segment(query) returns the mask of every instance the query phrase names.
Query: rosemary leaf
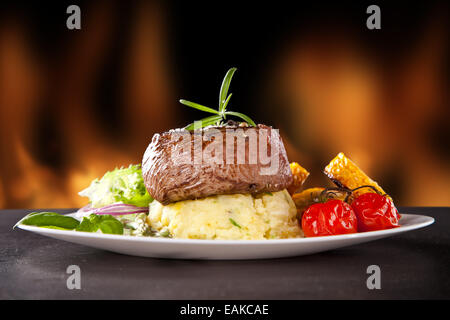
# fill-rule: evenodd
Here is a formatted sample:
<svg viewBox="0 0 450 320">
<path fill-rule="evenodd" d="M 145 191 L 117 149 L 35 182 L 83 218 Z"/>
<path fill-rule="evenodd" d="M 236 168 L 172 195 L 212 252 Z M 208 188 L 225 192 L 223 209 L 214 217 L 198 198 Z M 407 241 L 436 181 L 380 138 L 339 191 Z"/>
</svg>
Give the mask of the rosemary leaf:
<svg viewBox="0 0 450 320">
<path fill-rule="evenodd" d="M 237 112 L 229 111 L 227 111 L 223 114 L 235 116 L 240 118 L 242 119 L 252 126 L 256 127 L 256 125 L 254 121 L 252 119 L 245 115 L 241 113 Z"/>
<path fill-rule="evenodd" d="M 226 106 L 225 102 L 227 99 L 228 92 L 231 80 L 234 74 L 237 69 L 235 68 L 230 68 L 227 73 L 222 83 L 219 96 L 219 111 L 221 112 L 225 110 L 225 106 Z"/>
<path fill-rule="evenodd" d="M 220 114 L 219 113 L 218 111 L 208 107 L 189 101 L 182 99 L 180 99 L 179 102 L 187 106 L 203 111 L 216 114 Z"/>
<path fill-rule="evenodd" d="M 197 120 L 201 122 L 200 128 L 203 128 L 210 125 L 214 124 L 218 122 L 222 119 L 222 116 L 218 115 L 214 115 L 200 120 Z M 185 129 L 190 131 L 195 129 L 195 122 L 185 127 Z"/>
<path fill-rule="evenodd" d="M 221 110 L 225 111 L 229 101 L 232 95 L 232 93 L 230 93 L 225 101 L 223 105 L 223 109 Z"/>
</svg>

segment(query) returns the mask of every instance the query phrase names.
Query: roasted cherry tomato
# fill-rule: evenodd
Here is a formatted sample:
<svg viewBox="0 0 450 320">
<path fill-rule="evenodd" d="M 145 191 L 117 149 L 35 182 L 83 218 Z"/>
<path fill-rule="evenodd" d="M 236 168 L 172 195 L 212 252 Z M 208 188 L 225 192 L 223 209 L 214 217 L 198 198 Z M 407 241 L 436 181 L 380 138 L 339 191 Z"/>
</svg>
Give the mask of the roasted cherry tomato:
<svg viewBox="0 0 450 320">
<path fill-rule="evenodd" d="M 301 223 L 303 231 L 306 237 L 323 236 L 343 234 L 353 233 L 357 233 L 357 218 L 351 206 L 341 200 L 333 199 L 323 203 L 312 204 L 303 214 Z"/>
<path fill-rule="evenodd" d="M 375 193 L 366 193 L 359 196 L 353 201 L 351 205 L 358 219 L 358 231 L 373 231 L 399 227 L 399 222 L 400 216 L 392 201 L 388 196 Z"/>
</svg>

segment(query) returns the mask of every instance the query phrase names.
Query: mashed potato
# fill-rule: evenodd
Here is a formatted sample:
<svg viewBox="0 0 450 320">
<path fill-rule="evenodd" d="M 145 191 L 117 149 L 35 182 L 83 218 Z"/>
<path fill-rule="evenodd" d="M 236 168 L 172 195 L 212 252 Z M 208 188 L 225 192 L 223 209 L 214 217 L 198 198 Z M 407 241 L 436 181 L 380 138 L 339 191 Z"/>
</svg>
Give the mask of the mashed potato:
<svg viewBox="0 0 450 320">
<path fill-rule="evenodd" d="M 296 207 L 288 192 L 284 190 L 279 192 L 269 193 L 253 196 L 249 194 L 220 195 L 194 200 L 181 201 L 167 205 L 163 205 L 155 200 L 151 203 L 148 218 L 149 225 L 156 231 L 168 230 L 173 238 L 206 239 L 222 239 L 227 240 L 248 239 L 270 239 L 300 237 L 303 235 L 296 218 Z"/>
</svg>

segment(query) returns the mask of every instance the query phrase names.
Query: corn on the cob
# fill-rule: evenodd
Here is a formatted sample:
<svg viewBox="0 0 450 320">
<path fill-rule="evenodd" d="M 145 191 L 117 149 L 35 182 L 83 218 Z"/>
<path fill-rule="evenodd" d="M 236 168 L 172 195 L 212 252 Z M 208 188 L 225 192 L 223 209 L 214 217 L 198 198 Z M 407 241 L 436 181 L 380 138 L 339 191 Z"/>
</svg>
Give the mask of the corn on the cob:
<svg viewBox="0 0 450 320">
<path fill-rule="evenodd" d="M 333 182 L 339 186 L 348 188 L 349 189 L 353 189 L 361 186 L 368 185 L 375 187 L 379 191 L 384 194 L 385 194 L 384 190 L 373 180 L 369 177 L 353 162 L 348 158 L 341 152 L 325 167 L 324 172 Z M 355 197 L 364 193 L 373 192 L 372 188 L 361 188 L 363 189 L 356 190 L 353 195 Z"/>
<path fill-rule="evenodd" d="M 316 188 L 309 188 L 298 193 L 292 194 L 292 198 L 296 206 L 297 210 L 298 217 L 311 205 L 320 201 L 319 196 L 324 189 L 325 188 L 314 187 Z"/>
<path fill-rule="evenodd" d="M 345 192 L 335 191 L 329 191 L 332 195 L 325 196 L 325 199 L 321 199 L 321 193 L 326 189 L 321 187 L 316 187 L 312 188 L 308 188 L 298 193 L 293 194 L 292 197 L 297 209 L 297 216 L 300 217 L 303 212 L 310 206 L 315 203 L 318 203 L 324 201 L 329 198 L 338 199 L 344 201 L 347 195 Z"/>
<path fill-rule="evenodd" d="M 287 190 L 291 195 L 293 194 L 300 189 L 303 184 L 309 175 L 310 173 L 296 162 L 292 162 L 291 164 L 290 162 L 290 168 L 292 172 L 293 176 L 293 183 L 289 186 Z"/>
</svg>

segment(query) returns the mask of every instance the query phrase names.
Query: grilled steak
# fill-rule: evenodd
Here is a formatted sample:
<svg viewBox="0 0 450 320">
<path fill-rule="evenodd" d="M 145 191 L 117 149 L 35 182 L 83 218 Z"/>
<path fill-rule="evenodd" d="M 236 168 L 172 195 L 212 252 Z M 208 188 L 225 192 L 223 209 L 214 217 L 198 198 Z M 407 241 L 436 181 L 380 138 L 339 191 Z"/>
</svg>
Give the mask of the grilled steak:
<svg viewBox="0 0 450 320">
<path fill-rule="evenodd" d="M 255 127 L 245 127 L 233 123 L 225 126 L 211 126 L 197 131 L 189 131 L 182 129 L 176 129 L 160 134 L 155 134 L 143 157 L 142 169 L 145 185 L 152 197 L 163 204 L 184 200 L 201 198 L 214 195 L 225 194 L 274 192 L 285 189 L 292 183 L 293 179 L 285 149 L 278 131 L 268 126 L 259 124 Z"/>
</svg>

